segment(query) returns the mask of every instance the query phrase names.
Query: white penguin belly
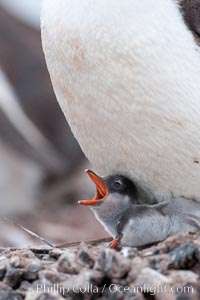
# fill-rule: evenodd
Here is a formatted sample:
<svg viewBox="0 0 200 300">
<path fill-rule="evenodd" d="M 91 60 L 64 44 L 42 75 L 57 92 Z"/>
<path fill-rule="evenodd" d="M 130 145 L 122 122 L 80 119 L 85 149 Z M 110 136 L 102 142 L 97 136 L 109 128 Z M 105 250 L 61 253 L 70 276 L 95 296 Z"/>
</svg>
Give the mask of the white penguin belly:
<svg viewBox="0 0 200 300">
<path fill-rule="evenodd" d="M 121 173 L 137 181 L 154 192 L 163 194 L 170 193 L 200 200 L 200 88 L 200 57 L 195 48 L 193 37 L 187 29 L 175 4 L 170 0 L 162 1 L 146 0 L 133 2 L 129 0 L 114 1 L 96 0 L 95 2 L 78 0 L 60 0 L 56 1 L 44 0 L 42 31 L 43 45 L 49 70 L 57 98 L 75 135 L 87 157 L 100 174 L 105 175 Z M 149 29 L 144 31 L 144 23 L 150 24 Z M 144 14 L 144 5 L 146 5 L 146 14 Z"/>
</svg>

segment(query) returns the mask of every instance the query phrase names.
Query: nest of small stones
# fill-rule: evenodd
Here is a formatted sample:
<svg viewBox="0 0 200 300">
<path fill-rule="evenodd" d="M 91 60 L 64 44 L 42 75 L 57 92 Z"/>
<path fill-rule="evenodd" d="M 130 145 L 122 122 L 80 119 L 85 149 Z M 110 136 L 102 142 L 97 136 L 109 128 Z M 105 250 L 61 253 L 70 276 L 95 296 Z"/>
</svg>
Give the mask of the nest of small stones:
<svg viewBox="0 0 200 300">
<path fill-rule="evenodd" d="M 140 300 L 145 299 L 200 299 L 200 239 L 198 234 L 185 236 L 177 236 L 171 237 L 155 246 L 140 250 L 133 248 L 124 248 L 119 252 L 109 249 L 106 244 L 102 244 L 95 246 L 87 246 L 82 242 L 78 248 L 58 249 L 47 248 L 11 249 L 0 249 L 0 300 L 50 300 L 73 299 L 136 299 Z"/>
</svg>

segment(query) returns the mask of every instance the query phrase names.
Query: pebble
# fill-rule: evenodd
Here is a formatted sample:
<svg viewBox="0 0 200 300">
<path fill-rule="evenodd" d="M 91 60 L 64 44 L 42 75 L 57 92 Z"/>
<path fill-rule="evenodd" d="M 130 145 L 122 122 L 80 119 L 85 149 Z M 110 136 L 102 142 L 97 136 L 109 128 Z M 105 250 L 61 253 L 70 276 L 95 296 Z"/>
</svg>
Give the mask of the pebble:
<svg viewBox="0 0 200 300">
<path fill-rule="evenodd" d="M 9 262 L 8 264 L 8 259 L 4 256 L 0 256 L 0 281 L 1 281 L 3 280 L 7 270 L 8 266 Z"/>
<path fill-rule="evenodd" d="M 1 282 L 0 283 L 0 299 L 3 300 L 22 300 L 23 298 L 19 295 L 17 295 L 13 289 L 9 286 Z"/>
<path fill-rule="evenodd" d="M 65 253 L 61 255 L 58 261 L 57 269 L 59 273 L 60 272 L 70 274 L 78 274 L 80 271 L 82 267 L 80 263 L 77 262 L 77 259 L 76 254 L 71 251 L 66 251 Z"/>
<path fill-rule="evenodd" d="M 197 235 L 189 235 L 185 237 L 177 235 L 157 245 L 143 250 L 139 250 L 130 248 L 123 249 L 120 253 L 106 247 L 102 244 L 90 247 L 82 242 L 78 248 L 62 249 L 23 249 L 19 250 L 11 249 L 0 250 L 0 300 L 63 300 L 64 298 L 70 300 L 116 300 L 142 300 L 146 299 L 165 300 L 200 300 L 200 282 L 199 278 L 200 262 L 200 241 Z M 178 293 L 157 293 L 153 295 L 149 292 L 142 293 L 142 290 L 130 293 L 116 291 L 115 293 L 111 293 L 109 288 L 113 283 L 116 289 L 123 287 L 131 287 L 132 289 L 146 285 L 150 287 L 160 286 L 175 287 L 183 287 L 189 284 L 192 288 L 193 292 L 189 294 Z M 58 284 L 62 287 L 69 287 L 69 292 L 62 297 L 62 293 L 57 293 L 45 292 L 44 289 L 37 291 L 38 286 L 47 287 L 52 287 L 53 284 Z M 88 285 L 99 289 L 99 294 L 96 294 L 90 290 L 83 293 L 74 293 L 73 287 L 76 283 L 80 289 Z"/>
<path fill-rule="evenodd" d="M 108 248 L 104 250 L 101 253 L 94 266 L 94 269 L 99 270 L 106 274 L 107 277 L 112 278 L 122 278 L 127 275 L 130 270 L 131 266 L 130 260 L 127 260 L 129 259 L 123 257 L 122 254 L 119 253 L 111 249 Z"/>
<path fill-rule="evenodd" d="M 69 278 L 69 275 L 64 273 L 57 272 L 49 270 L 44 270 L 39 272 L 39 279 L 43 280 L 47 280 L 52 283 L 59 283 L 65 281 Z"/>
<path fill-rule="evenodd" d="M 24 274 L 23 277 L 24 279 L 29 281 L 33 281 L 37 279 L 38 279 L 38 274 L 39 272 L 42 268 L 42 264 L 40 260 L 39 259 L 35 259 L 29 262 L 29 263 L 24 270 Z"/>
<path fill-rule="evenodd" d="M 82 263 L 86 265 L 90 268 L 92 268 L 94 265 L 96 257 L 94 255 L 91 250 L 90 251 L 84 242 L 83 241 L 80 245 L 77 255 L 77 257 Z"/>
<path fill-rule="evenodd" d="M 4 283 L 8 285 L 14 289 L 17 289 L 20 285 L 21 282 L 23 278 L 24 270 L 22 269 L 16 269 L 12 268 L 8 270 L 7 271 L 5 275 L 4 282 Z"/>
</svg>

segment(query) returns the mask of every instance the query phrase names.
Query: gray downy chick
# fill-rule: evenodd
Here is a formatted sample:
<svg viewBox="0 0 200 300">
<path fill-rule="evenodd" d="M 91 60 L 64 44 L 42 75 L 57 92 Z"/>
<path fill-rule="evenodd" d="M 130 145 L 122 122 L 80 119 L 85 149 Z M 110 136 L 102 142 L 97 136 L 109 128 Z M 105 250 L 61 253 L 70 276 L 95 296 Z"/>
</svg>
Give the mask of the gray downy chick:
<svg viewBox="0 0 200 300">
<path fill-rule="evenodd" d="M 114 239 L 110 246 L 111 248 L 115 248 L 118 246 L 128 246 L 132 247 L 143 246 L 155 242 L 161 241 L 172 235 L 177 233 L 184 234 L 191 232 L 195 232 L 200 229 L 200 203 L 193 200 L 181 197 L 177 198 L 172 197 L 166 200 L 156 199 L 150 205 L 144 197 L 145 193 L 141 193 L 140 189 L 130 180 L 126 177 L 121 175 L 114 175 L 102 178 L 97 175 L 91 170 L 86 170 L 87 174 L 96 186 L 96 195 L 90 200 L 80 200 L 79 204 L 89 206 L 94 213 L 98 221 L 103 225 L 105 229 Z"/>
</svg>

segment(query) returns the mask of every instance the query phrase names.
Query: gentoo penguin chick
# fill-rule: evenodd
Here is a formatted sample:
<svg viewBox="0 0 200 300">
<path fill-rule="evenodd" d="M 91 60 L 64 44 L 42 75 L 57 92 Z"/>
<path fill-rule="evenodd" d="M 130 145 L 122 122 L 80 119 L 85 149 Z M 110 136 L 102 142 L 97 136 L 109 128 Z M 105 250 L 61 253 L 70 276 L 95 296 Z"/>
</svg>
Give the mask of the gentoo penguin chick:
<svg viewBox="0 0 200 300">
<path fill-rule="evenodd" d="M 185 235 L 191 232 L 197 232 L 200 228 L 200 203 L 194 200 L 183 198 L 172 198 L 165 201 L 153 205 L 143 204 L 138 205 L 136 204 L 132 205 L 128 210 L 123 213 L 117 224 L 117 234 L 110 246 L 111 248 L 115 248 L 118 246 L 123 246 L 136 247 L 145 245 L 164 240 L 168 237 L 177 233 Z"/>
<path fill-rule="evenodd" d="M 115 248 L 118 246 L 128 246 L 133 247 L 141 246 L 155 242 L 161 241 L 172 235 L 177 233 L 184 234 L 191 232 L 195 232 L 200 229 L 200 203 L 190 199 L 183 198 L 183 197 L 164 200 L 163 199 L 154 204 L 149 204 L 140 192 L 136 185 L 129 179 L 121 175 L 114 175 L 101 178 L 93 172 L 89 170 L 85 170 L 87 174 L 96 185 L 96 195 L 90 200 L 80 200 L 79 204 L 85 205 L 89 206 L 97 218 L 107 231 L 114 239 L 110 246 L 111 248 Z"/>
<path fill-rule="evenodd" d="M 138 191 L 134 183 L 127 178 L 123 176 L 119 175 L 110 176 L 101 178 L 91 170 L 86 170 L 86 173 L 95 184 L 96 186 L 96 193 L 94 197 L 90 200 L 81 200 L 77 203 L 84 205 L 89 206 L 94 213 L 96 217 L 105 228 L 108 233 L 112 236 L 115 237 L 117 233 L 116 229 L 116 225 L 122 216 L 124 212 L 128 210 L 133 204 L 139 204 Z"/>
</svg>

